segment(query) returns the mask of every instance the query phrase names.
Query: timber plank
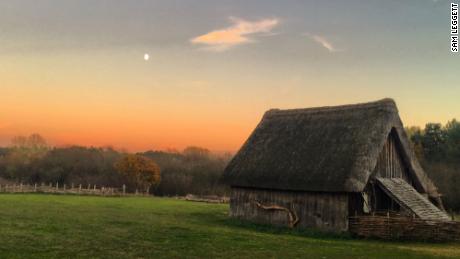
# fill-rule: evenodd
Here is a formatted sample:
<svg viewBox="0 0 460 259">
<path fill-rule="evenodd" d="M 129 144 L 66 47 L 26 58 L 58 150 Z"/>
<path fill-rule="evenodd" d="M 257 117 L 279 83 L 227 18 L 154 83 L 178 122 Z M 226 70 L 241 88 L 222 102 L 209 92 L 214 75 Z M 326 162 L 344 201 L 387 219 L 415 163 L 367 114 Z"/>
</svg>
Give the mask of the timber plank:
<svg viewBox="0 0 460 259">
<path fill-rule="evenodd" d="M 450 221 L 450 217 L 443 211 L 438 208 L 433 204 L 425 197 L 419 193 L 410 185 L 401 178 L 383 178 L 377 177 L 377 181 L 387 195 L 388 195 L 394 200 L 402 207 L 414 213 L 418 217 L 424 220 Z"/>
</svg>

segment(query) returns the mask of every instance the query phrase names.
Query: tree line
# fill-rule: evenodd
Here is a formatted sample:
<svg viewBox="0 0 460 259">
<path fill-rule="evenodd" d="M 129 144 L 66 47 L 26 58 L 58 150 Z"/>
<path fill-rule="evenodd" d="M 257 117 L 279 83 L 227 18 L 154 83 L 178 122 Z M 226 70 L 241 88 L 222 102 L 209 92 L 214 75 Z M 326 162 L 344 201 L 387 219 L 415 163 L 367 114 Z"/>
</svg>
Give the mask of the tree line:
<svg viewBox="0 0 460 259">
<path fill-rule="evenodd" d="M 118 187 L 126 184 L 129 191 L 139 190 L 165 196 L 184 195 L 190 193 L 207 195 L 212 194 L 225 195 L 229 190 L 220 181 L 220 177 L 231 155 L 227 154 L 217 155 L 204 148 L 198 147 L 188 147 L 181 151 L 149 151 L 141 153 L 131 154 L 108 147 L 87 147 L 79 146 L 57 147 L 50 147 L 44 138 L 37 134 L 33 134 L 29 136 L 19 136 L 12 139 L 11 146 L 0 148 L 0 178 L 10 182 L 35 183 L 55 183 L 71 185 L 72 183 L 76 184 Z"/>
<path fill-rule="evenodd" d="M 31 183 L 49 182 L 63 184 L 95 184 L 99 186 L 121 186 L 125 183 L 131 191 L 138 188 L 145 189 L 157 195 L 168 196 L 192 194 L 214 195 L 227 195 L 230 189 L 219 181 L 223 171 L 232 156 L 228 154 L 215 155 L 205 148 L 190 146 L 181 151 L 172 150 L 166 151 L 150 151 L 134 154 L 129 154 L 110 147 L 85 147 L 79 146 L 57 147 L 51 147 L 47 145 L 46 140 L 36 133 L 29 136 L 19 136 L 12 139 L 11 146 L 0 148 L 0 180 L 3 179 L 16 182 Z M 460 211 L 460 123 L 454 119 L 443 125 L 439 123 L 429 123 L 422 127 L 407 127 L 406 131 L 411 141 L 416 154 L 423 167 L 429 176 L 435 183 L 442 195 L 446 207 L 453 210 Z"/>
<path fill-rule="evenodd" d="M 411 141 L 416 154 L 426 172 L 436 185 L 443 196 L 442 198 L 447 208 L 460 212 L 460 122 L 454 119 L 444 125 L 437 123 L 427 123 L 424 128 L 416 127 L 409 127 L 405 129 Z"/>
</svg>

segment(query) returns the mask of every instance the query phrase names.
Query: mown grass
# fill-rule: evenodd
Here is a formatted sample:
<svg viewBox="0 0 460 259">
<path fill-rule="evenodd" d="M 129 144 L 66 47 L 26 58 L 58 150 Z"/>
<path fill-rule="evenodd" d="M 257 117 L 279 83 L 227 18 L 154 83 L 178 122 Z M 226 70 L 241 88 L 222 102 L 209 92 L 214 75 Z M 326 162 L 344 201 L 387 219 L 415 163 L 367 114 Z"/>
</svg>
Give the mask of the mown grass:
<svg viewBox="0 0 460 259">
<path fill-rule="evenodd" d="M 334 236 L 305 231 L 292 231 L 285 229 L 254 225 L 232 220 L 227 217 L 228 206 L 212 204 L 190 202 L 165 198 L 110 198 L 27 194 L 23 195 L 1 194 L 0 199 L 0 258 L 66 258 L 70 257 L 129 258 L 291 258 L 449 258 L 460 257 L 460 244 L 443 244 L 392 242 L 385 242 L 373 240 L 358 240 L 342 236 Z"/>
</svg>

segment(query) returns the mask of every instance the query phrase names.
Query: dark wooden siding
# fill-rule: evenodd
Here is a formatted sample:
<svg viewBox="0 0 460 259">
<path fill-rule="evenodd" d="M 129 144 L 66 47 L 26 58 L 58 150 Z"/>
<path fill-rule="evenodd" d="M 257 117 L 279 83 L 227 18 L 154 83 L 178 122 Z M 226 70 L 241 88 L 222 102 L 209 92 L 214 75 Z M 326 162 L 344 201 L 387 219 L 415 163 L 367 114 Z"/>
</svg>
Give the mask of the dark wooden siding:
<svg viewBox="0 0 460 259">
<path fill-rule="evenodd" d="M 394 178 L 400 178 L 402 179 L 414 187 L 414 182 L 409 171 L 408 167 L 401 154 L 401 146 L 396 133 L 392 131 L 389 135 L 379 156 L 373 173 L 373 177 Z M 377 186 L 375 185 L 374 180 L 371 179 L 370 184 L 367 186 L 362 195 L 370 196 L 368 204 L 372 211 L 400 211 L 400 206 L 396 203 Z M 359 203 L 353 209 L 359 213 Z"/>
<path fill-rule="evenodd" d="M 410 179 L 407 168 L 404 163 L 401 155 L 400 154 L 400 149 L 397 141 L 394 136 L 394 134 L 390 134 L 379 156 L 375 169 L 374 175 L 381 177 L 390 178 L 403 178 L 407 182 L 412 185 L 411 177 Z"/>
<path fill-rule="evenodd" d="M 256 202 L 266 205 L 276 205 L 285 207 L 294 210 L 299 218 L 299 222 L 295 227 L 306 228 L 317 228 L 325 231 L 340 232 L 347 231 L 348 227 L 348 194 L 342 193 L 295 192 L 242 188 L 232 188 L 232 192 L 230 202 L 230 216 L 259 223 L 287 226 L 289 222 L 288 212 L 277 210 L 266 210 L 257 206 Z"/>
</svg>

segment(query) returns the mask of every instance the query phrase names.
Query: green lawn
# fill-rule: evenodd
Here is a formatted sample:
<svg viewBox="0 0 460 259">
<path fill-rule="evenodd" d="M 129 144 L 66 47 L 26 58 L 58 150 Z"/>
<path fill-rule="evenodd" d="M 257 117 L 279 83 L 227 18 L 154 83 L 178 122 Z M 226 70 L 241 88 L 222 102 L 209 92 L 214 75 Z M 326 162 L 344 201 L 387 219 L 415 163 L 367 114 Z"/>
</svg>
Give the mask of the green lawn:
<svg viewBox="0 0 460 259">
<path fill-rule="evenodd" d="M 0 258 L 10 258 L 27 257 L 40 258 L 57 257 L 61 258 L 74 257 L 129 258 L 135 257 L 174 258 L 194 257 L 201 258 L 219 257 L 238 258 L 264 258 L 268 257 L 287 258 L 418 258 L 460 257 L 460 244 L 439 244 L 371 241 L 367 240 L 357 240 L 345 237 L 335 237 L 246 224 L 228 219 L 227 215 L 228 205 L 220 205 L 190 202 L 164 198 L 115 198 L 25 194 L 25 195 L 1 194 L 0 199 Z"/>
</svg>

